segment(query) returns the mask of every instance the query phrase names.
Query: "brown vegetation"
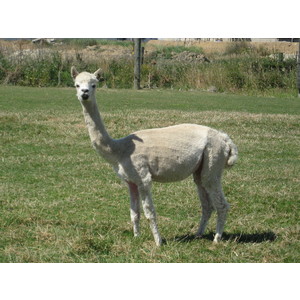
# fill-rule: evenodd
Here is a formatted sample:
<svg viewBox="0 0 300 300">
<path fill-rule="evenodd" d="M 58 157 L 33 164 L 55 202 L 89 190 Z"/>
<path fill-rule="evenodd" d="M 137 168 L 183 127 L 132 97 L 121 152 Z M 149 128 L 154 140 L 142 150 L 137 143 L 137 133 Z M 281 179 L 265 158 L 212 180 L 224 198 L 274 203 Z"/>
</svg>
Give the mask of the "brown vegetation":
<svg viewBox="0 0 300 300">
<path fill-rule="evenodd" d="M 74 46 L 67 45 L 61 44 L 63 45 L 52 45 L 53 49 L 64 52 L 66 56 L 74 56 L 79 53 L 81 55 L 86 59 L 90 60 L 97 56 L 97 57 L 110 58 L 130 57 L 133 53 L 133 49 L 114 44 L 101 44 L 74 49 Z M 159 46 L 163 47 L 176 46 L 192 46 L 201 48 L 206 55 L 217 54 L 224 54 L 226 50 L 233 42 L 222 42 L 200 41 L 189 42 L 188 45 L 183 41 L 157 40 L 152 40 L 146 43 L 145 47 L 146 55 L 156 50 Z M 272 53 L 278 53 L 295 54 L 298 50 L 298 43 L 286 42 L 247 42 L 251 48 L 257 48 L 255 49 L 263 48 Z M 41 45 L 34 44 L 29 40 L 23 40 L 11 41 L 0 40 L 0 48 L 10 53 L 13 51 L 33 50 L 41 47 Z M 50 46 L 44 46 L 48 48 Z"/>
<path fill-rule="evenodd" d="M 247 42 L 251 47 L 260 48 L 262 47 L 268 50 L 269 52 L 274 53 L 280 52 L 290 54 L 295 54 L 298 49 L 298 43 L 284 42 Z M 202 48 L 205 54 L 221 54 L 225 53 L 227 47 L 234 42 L 224 42 L 196 41 L 193 42 L 189 42 L 187 46 L 192 46 Z M 147 43 L 147 47 L 152 48 L 150 47 L 163 46 L 181 46 L 185 45 L 184 41 L 172 41 L 152 40 Z"/>
</svg>

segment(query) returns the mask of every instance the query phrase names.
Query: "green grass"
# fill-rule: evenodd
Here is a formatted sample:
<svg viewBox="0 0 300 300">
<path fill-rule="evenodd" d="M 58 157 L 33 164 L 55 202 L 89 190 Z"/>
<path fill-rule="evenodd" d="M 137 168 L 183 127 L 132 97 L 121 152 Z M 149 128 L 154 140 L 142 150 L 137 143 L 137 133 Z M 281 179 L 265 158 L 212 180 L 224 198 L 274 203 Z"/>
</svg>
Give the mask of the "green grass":
<svg viewBox="0 0 300 300">
<path fill-rule="evenodd" d="M 161 233 L 166 242 L 162 248 L 156 248 L 145 218 L 141 219 L 142 235 L 138 240 L 133 237 L 129 214 L 129 199 L 126 186 L 121 183 L 108 164 L 94 152 L 91 146 L 79 104 L 73 89 L 65 88 L 33 88 L 0 86 L 1 181 L 0 190 L 0 262 L 300 262 L 299 208 L 300 101 L 296 98 L 262 98 L 210 93 L 149 90 L 136 91 L 99 89 L 97 95 L 98 103 L 108 130 L 113 137 L 122 137 L 138 129 L 164 126 L 186 122 L 207 125 L 227 132 L 239 147 L 239 160 L 236 166 L 224 173 L 223 184 L 225 193 L 231 205 L 223 241 L 218 245 L 213 245 L 212 240 L 215 224 L 215 213 L 211 219 L 205 238 L 198 240 L 192 238 L 198 227 L 200 210 L 195 188 L 191 178 L 179 183 L 153 185 L 153 194 Z"/>
</svg>

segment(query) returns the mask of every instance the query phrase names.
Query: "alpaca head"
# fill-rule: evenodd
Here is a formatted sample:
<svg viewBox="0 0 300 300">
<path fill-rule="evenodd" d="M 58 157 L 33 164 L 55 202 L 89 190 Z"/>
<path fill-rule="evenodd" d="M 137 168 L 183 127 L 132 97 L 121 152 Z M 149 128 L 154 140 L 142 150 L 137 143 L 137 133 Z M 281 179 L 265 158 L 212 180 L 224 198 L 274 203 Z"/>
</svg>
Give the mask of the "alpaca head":
<svg viewBox="0 0 300 300">
<path fill-rule="evenodd" d="M 97 77 L 101 74 L 101 69 L 98 69 L 96 72 L 92 73 L 85 72 L 79 73 L 78 72 L 74 66 L 71 69 L 71 74 L 74 81 L 77 92 L 77 96 L 79 100 L 79 101 L 84 102 L 84 101 L 93 100 L 94 98 L 96 87 L 98 81 Z"/>
</svg>

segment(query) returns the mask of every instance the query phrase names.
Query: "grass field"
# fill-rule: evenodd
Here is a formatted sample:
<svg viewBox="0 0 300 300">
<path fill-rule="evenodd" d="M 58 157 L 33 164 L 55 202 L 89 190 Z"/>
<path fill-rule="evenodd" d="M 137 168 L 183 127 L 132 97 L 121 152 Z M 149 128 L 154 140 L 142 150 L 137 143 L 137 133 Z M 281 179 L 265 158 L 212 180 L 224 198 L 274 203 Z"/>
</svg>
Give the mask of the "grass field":
<svg viewBox="0 0 300 300">
<path fill-rule="evenodd" d="M 75 96 L 75 90 L 68 88 L 35 88 L 0 86 L 1 181 L 0 192 L 0 262 L 300 262 L 299 188 L 300 152 L 300 99 L 262 98 L 224 94 L 151 90 L 132 91 L 100 89 L 97 94 L 99 106 L 108 130 L 114 138 L 122 137 L 138 129 L 164 126 L 186 122 L 207 125 L 227 132 L 239 148 L 239 160 L 236 166 L 224 173 L 223 184 L 225 193 L 231 206 L 223 240 L 219 245 L 213 245 L 212 241 L 215 224 L 215 214 L 211 219 L 207 233 L 203 239 L 194 239 L 193 235 L 197 229 L 201 210 L 192 179 L 172 184 L 153 184 L 153 194 L 161 233 L 166 242 L 161 248 L 156 248 L 145 218 L 141 219 L 142 235 L 138 240 L 133 238 L 129 214 L 129 199 L 126 186 L 121 183 L 108 164 L 96 155 L 90 144 L 79 103 Z"/>
</svg>

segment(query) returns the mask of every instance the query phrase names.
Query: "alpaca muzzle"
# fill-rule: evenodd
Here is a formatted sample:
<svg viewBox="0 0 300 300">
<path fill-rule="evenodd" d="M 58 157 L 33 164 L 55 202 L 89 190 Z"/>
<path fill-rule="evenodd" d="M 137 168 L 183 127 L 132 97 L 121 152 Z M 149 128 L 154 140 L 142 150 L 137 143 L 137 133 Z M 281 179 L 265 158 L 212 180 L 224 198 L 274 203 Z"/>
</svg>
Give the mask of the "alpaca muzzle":
<svg viewBox="0 0 300 300">
<path fill-rule="evenodd" d="M 83 100 L 87 100 L 89 97 L 90 96 L 86 93 L 83 93 L 85 94 L 81 94 L 83 95 L 81 96 Z"/>
</svg>

